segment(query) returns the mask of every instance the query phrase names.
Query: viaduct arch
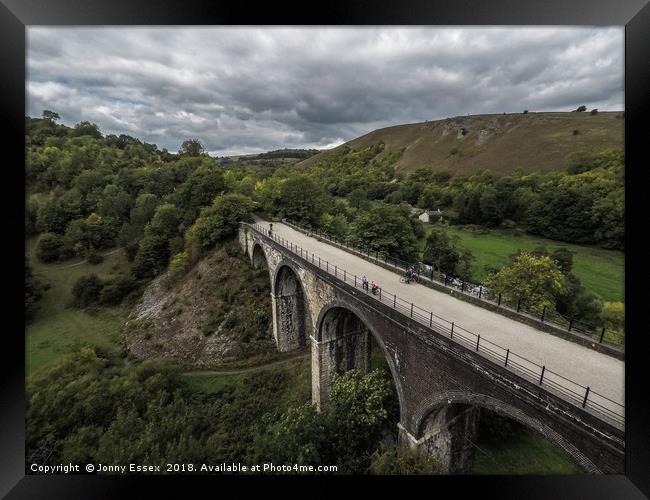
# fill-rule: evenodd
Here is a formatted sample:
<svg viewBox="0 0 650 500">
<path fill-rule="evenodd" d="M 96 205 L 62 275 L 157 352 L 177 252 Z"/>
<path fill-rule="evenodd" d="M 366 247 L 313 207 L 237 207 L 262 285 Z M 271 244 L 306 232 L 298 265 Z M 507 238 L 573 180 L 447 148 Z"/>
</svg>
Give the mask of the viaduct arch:
<svg viewBox="0 0 650 500">
<path fill-rule="evenodd" d="M 540 387 L 412 320 L 331 274 L 305 256 L 280 244 L 263 231 L 242 222 L 239 233 L 240 244 L 255 267 L 268 268 L 271 285 L 274 335 L 279 351 L 287 351 L 307 345 L 311 345 L 312 399 L 319 409 L 328 402 L 330 385 L 335 375 L 351 369 L 368 371 L 371 342 L 376 342 L 384 353 L 398 394 L 400 419 L 398 425 L 400 445 L 413 447 L 437 459 L 447 473 L 465 473 L 471 469 L 481 408 L 506 416 L 538 432 L 564 451 L 580 468 L 591 473 L 622 473 L 624 469 L 624 434 L 621 429 L 565 401 L 544 388 Z"/>
</svg>

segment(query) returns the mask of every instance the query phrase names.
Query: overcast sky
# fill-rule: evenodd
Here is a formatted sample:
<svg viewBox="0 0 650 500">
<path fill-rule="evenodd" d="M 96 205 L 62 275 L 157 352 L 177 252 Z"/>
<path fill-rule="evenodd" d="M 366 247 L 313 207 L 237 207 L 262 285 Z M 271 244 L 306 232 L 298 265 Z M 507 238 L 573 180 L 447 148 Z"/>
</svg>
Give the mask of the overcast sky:
<svg viewBox="0 0 650 500">
<path fill-rule="evenodd" d="M 103 133 L 128 134 L 176 152 L 184 139 L 198 137 L 212 155 L 246 154 L 284 148 L 329 148 L 380 127 L 469 114 L 533 111 L 569 111 L 581 105 L 602 110 L 623 110 L 624 28 L 256 28 L 131 28 L 28 27 L 28 50 L 27 115 L 38 117 L 45 108 L 58 112 L 66 126 L 87 120 L 98 124 Z"/>
</svg>

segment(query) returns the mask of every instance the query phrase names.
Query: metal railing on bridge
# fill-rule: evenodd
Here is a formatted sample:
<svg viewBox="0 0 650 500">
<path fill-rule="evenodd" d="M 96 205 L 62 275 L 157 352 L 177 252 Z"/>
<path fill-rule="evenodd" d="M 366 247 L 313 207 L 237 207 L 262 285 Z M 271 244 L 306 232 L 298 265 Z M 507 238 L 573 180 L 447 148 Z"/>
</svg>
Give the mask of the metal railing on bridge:
<svg viewBox="0 0 650 500">
<path fill-rule="evenodd" d="M 432 282 L 451 290 L 456 291 L 497 308 L 509 311 L 556 328 L 576 337 L 595 343 L 608 346 L 616 350 L 621 350 L 621 345 L 611 341 L 606 337 L 617 338 L 623 345 L 624 337 L 620 332 L 606 328 L 604 324 L 599 325 L 588 323 L 574 317 L 568 317 L 551 308 L 545 306 L 541 308 L 527 306 L 527 299 L 523 297 L 508 299 L 499 294 L 492 293 L 487 287 L 436 270 L 431 266 L 419 262 L 414 264 L 389 255 L 384 252 L 354 246 L 348 239 L 341 239 L 318 230 L 302 226 L 293 222 L 283 219 L 283 223 L 288 226 L 350 250 L 377 262 L 404 271 L 415 266 L 419 279 Z"/>
<path fill-rule="evenodd" d="M 560 395 L 564 400 L 598 415 L 624 428 L 625 422 L 623 405 L 585 386 L 571 380 L 541 365 L 516 354 L 509 349 L 496 344 L 450 321 L 379 288 L 374 295 L 361 281 L 360 277 L 335 264 L 329 262 L 278 235 L 256 223 L 243 223 L 271 239 L 294 254 L 343 282 L 353 286 L 373 298 L 425 326 L 442 334 L 449 335 L 450 339 L 498 363 L 528 380 L 545 387 Z"/>
</svg>

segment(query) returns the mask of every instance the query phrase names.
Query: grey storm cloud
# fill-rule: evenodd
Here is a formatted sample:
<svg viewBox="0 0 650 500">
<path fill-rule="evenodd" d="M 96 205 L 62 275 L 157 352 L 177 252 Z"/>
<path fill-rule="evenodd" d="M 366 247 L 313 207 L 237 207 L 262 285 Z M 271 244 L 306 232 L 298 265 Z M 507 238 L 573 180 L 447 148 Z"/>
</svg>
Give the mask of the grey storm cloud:
<svg viewBox="0 0 650 500">
<path fill-rule="evenodd" d="M 58 112 L 67 126 L 86 120 L 97 123 L 104 133 L 129 134 L 175 152 L 185 138 L 198 137 L 213 155 L 253 153 L 282 148 L 329 148 L 380 127 L 469 114 L 533 111 L 568 111 L 582 105 L 603 110 L 623 110 L 623 29 L 618 27 L 543 27 L 463 28 L 441 27 L 323 28 L 195 27 L 191 28 L 151 27 L 29 27 L 27 33 L 27 115 L 40 116 L 44 108 Z"/>
</svg>

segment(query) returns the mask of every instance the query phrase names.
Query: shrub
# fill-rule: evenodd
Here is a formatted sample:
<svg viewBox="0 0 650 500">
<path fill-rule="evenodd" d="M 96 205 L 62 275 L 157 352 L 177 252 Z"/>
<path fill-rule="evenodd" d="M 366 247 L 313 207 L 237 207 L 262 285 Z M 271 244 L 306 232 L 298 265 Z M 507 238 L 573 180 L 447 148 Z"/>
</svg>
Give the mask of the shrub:
<svg viewBox="0 0 650 500">
<path fill-rule="evenodd" d="M 46 233 L 41 238 L 38 243 L 36 250 L 36 255 L 39 261 L 46 263 L 51 263 L 60 259 L 62 255 L 64 244 L 63 240 L 60 236 L 50 233 Z"/>
<path fill-rule="evenodd" d="M 98 303 L 103 287 L 102 281 L 95 274 L 90 274 L 79 278 L 73 286 L 72 293 L 74 298 L 73 303 L 76 307 L 83 308 L 89 307 Z"/>
<path fill-rule="evenodd" d="M 393 446 L 384 450 L 377 450 L 372 456 L 372 462 L 370 468 L 370 473 L 378 475 L 414 474 L 441 474 L 441 467 L 432 459 L 427 457 L 417 450 Z"/>
<path fill-rule="evenodd" d="M 590 113 L 592 115 L 596 115 L 598 113 L 598 109 L 592 109 Z"/>
<path fill-rule="evenodd" d="M 528 110 L 524 110 L 523 113 L 524 114 L 528 114 Z"/>
<path fill-rule="evenodd" d="M 578 107 L 575 111 L 576 112 L 583 112 L 587 110 L 585 109 L 587 109 L 585 105 L 582 105 Z"/>
<path fill-rule="evenodd" d="M 620 330 L 624 330 L 625 318 L 625 307 L 623 302 L 604 302 L 602 309 L 601 317 L 607 329 Z"/>
<path fill-rule="evenodd" d="M 137 283 L 135 279 L 131 277 L 120 277 L 113 279 L 106 282 L 101 290 L 99 297 L 101 304 L 111 306 L 120 304 L 126 296 L 130 294 L 136 287 Z"/>
<path fill-rule="evenodd" d="M 575 137 L 575 135 L 579 135 L 579 130 L 575 129 L 574 129 L 572 133 Z"/>
<path fill-rule="evenodd" d="M 25 315 L 27 319 L 32 317 L 36 309 L 36 303 L 42 296 L 45 288 L 33 275 L 31 269 L 27 263 L 25 263 Z"/>
</svg>

